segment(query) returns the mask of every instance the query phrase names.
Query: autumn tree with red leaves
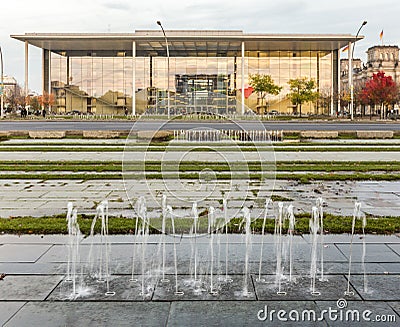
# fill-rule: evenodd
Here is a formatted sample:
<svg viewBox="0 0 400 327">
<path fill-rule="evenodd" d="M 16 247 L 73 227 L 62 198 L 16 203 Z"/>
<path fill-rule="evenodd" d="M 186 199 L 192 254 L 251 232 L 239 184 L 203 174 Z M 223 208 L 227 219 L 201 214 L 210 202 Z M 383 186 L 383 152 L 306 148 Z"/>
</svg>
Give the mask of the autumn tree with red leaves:
<svg viewBox="0 0 400 327">
<path fill-rule="evenodd" d="M 362 103 L 366 105 L 380 105 L 381 118 L 387 117 L 387 110 L 388 106 L 393 105 L 399 100 L 399 89 L 397 85 L 393 80 L 391 76 L 385 76 L 385 72 L 381 71 L 373 75 L 371 79 L 367 81 L 364 87 L 361 91 L 360 96 Z"/>
<path fill-rule="evenodd" d="M 54 105 L 55 100 L 54 98 L 54 94 L 45 92 L 44 91 L 43 95 L 39 96 L 39 102 L 42 107 L 46 108 L 46 107 L 50 109 L 52 105 Z"/>
</svg>

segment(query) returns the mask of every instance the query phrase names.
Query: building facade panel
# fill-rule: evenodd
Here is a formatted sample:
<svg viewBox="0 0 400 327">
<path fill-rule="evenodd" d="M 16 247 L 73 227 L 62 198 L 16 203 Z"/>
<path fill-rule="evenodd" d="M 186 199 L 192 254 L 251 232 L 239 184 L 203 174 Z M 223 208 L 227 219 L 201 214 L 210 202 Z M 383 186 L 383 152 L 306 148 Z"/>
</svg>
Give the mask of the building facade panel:
<svg viewBox="0 0 400 327">
<path fill-rule="evenodd" d="M 166 114 L 169 96 L 171 113 L 176 114 L 201 111 L 222 114 L 243 113 L 242 100 L 246 111 L 253 111 L 262 114 L 273 111 L 290 115 L 294 110 L 287 96 L 289 92 L 288 80 L 302 77 L 313 78 L 317 83 L 318 91 L 333 99 L 333 92 L 337 87 L 335 60 L 332 56 L 341 47 L 355 37 L 348 35 L 286 35 L 246 34 L 240 31 L 167 31 L 170 54 L 169 65 L 166 55 L 165 40 L 158 31 L 138 31 L 133 34 L 29 34 L 13 37 L 44 49 L 51 53 L 49 60 L 43 62 L 50 73 L 50 84 L 56 100 L 53 110 L 62 113 L 74 112 L 121 115 L 132 113 Z M 257 94 L 242 94 L 242 89 L 249 88 L 249 78 L 250 74 L 266 74 L 271 76 L 275 83 L 282 87 L 281 94 L 274 96 L 268 96 L 266 105 L 262 104 Z M 332 112 L 333 101 L 322 106 L 318 103 L 308 103 L 303 106 L 303 113 L 327 113 Z"/>
</svg>

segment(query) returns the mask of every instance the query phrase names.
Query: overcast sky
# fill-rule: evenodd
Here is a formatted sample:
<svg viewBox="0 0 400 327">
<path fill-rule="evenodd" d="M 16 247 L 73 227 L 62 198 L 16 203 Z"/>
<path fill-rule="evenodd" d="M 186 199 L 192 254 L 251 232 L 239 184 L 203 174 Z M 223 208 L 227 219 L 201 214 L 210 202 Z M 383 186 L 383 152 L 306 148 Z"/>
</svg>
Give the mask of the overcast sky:
<svg viewBox="0 0 400 327">
<path fill-rule="evenodd" d="M 357 43 L 355 55 L 365 60 L 365 52 L 369 46 L 380 44 L 379 33 L 384 29 L 384 45 L 400 45 L 400 30 L 399 26 L 400 0 L 305 0 L 301 1 L 291 0 L 270 1 L 266 0 L 241 1 L 233 0 L 170 1 L 162 0 L 135 1 L 117 0 L 70 0 L 66 1 L 44 0 L 2 0 L 1 9 L 0 44 L 2 48 L 6 75 L 14 76 L 20 84 L 24 85 L 24 46 L 22 42 L 10 38 L 10 34 L 23 34 L 27 32 L 129 32 L 142 29 L 158 29 L 156 21 L 161 20 L 165 29 L 237 29 L 249 33 L 253 32 L 266 33 L 355 33 L 364 19 L 368 21 L 361 34 L 365 35 L 365 39 Z M 29 66 L 29 88 L 40 92 L 41 78 L 41 51 L 30 46 Z"/>
</svg>

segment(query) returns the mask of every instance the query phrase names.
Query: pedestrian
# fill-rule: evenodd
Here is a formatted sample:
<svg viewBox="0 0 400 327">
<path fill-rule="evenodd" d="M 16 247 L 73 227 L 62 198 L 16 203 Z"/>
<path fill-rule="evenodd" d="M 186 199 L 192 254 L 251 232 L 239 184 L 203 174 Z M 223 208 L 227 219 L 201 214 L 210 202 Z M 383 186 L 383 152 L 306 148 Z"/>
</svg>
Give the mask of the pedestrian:
<svg viewBox="0 0 400 327">
<path fill-rule="evenodd" d="M 44 109 L 42 109 L 42 115 L 44 119 L 46 116 L 46 110 Z"/>
</svg>

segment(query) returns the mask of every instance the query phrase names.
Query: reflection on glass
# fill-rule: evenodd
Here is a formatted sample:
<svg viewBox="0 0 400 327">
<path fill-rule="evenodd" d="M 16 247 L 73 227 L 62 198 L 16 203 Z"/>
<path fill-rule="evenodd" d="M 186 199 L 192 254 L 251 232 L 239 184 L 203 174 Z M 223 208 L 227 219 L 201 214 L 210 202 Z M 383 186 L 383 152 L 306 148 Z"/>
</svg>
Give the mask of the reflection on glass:
<svg viewBox="0 0 400 327">
<path fill-rule="evenodd" d="M 276 96 L 267 95 L 266 111 L 276 110 L 283 113 L 292 113 L 292 107 L 287 98 L 289 90 L 288 83 L 290 79 L 305 77 L 315 79 L 318 85 L 318 91 L 332 97 L 332 52 L 300 51 L 250 51 L 246 53 L 244 64 L 244 77 L 241 68 L 241 57 L 206 57 L 171 57 L 168 76 L 167 58 L 162 56 L 144 57 L 99 57 L 95 56 L 69 57 L 51 53 L 51 79 L 52 91 L 55 95 L 56 101 L 55 107 L 58 112 L 70 112 L 74 110 L 99 114 L 108 114 L 123 115 L 132 110 L 132 93 L 134 88 L 136 102 L 135 105 L 137 114 L 143 112 L 162 114 L 166 112 L 169 91 L 171 114 L 198 111 L 211 111 L 222 114 L 228 114 L 240 111 L 241 91 L 242 79 L 248 88 L 249 74 L 269 74 L 277 85 L 283 86 L 281 93 Z M 258 112 L 258 95 L 254 93 L 245 98 L 245 105 Z M 303 112 L 314 112 L 319 109 L 312 104 L 306 104 Z M 135 67 L 135 81 L 133 81 L 133 67 Z"/>
</svg>

